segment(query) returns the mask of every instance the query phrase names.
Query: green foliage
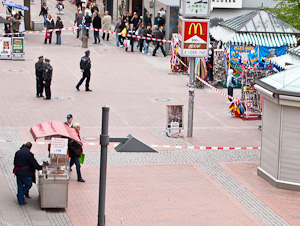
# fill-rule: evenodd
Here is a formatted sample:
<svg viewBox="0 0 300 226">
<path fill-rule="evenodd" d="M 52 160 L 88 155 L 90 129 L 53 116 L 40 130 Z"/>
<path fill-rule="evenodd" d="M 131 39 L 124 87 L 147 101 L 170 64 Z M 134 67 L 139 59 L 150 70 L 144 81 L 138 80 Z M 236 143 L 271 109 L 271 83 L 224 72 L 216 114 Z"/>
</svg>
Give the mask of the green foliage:
<svg viewBox="0 0 300 226">
<path fill-rule="evenodd" d="M 299 30 L 300 30 L 300 0 L 276 0 L 277 4 L 275 8 L 273 9 L 267 9 L 280 19 L 294 27 Z"/>
</svg>

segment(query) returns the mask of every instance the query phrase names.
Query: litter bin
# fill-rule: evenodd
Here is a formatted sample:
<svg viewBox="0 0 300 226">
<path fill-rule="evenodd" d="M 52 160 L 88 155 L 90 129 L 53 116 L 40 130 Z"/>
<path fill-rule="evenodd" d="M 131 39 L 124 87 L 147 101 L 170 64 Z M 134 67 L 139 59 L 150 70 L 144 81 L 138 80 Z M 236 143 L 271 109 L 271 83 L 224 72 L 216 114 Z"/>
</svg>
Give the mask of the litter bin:
<svg viewBox="0 0 300 226">
<path fill-rule="evenodd" d="M 42 21 L 36 21 L 32 20 L 32 29 L 35 31 L 40 31 L 44 29 L 44 22 Z"/>
</svg>

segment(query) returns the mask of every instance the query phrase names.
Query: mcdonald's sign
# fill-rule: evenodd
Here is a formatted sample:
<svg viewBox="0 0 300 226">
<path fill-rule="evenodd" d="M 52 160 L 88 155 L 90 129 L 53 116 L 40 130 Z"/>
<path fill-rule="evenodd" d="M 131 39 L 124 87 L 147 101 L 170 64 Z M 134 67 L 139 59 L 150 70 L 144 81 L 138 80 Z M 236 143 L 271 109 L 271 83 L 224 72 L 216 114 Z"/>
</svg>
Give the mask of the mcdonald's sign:
<svg viewBox="0 0 300 226">
<path fill-rule="evenodd" d="M 179 33 L 178 34 L 180 46 L 179 44 L 179 53 L 181 56 L 194 57 L 205 57 L 208 55 L 209 39 L 209 19 L 189 19 L 181 17 L 179 17 L 179 23 L 181 28 Z"/>
<path fill-rule="evenodd" d="M 188 35 L 191 35 L 192 33 L 192 29 L 194 29 L 193 32 L 194 30 L 193 34 L 196 35 L 196 34 L 203 35 L 203 29 L 201 23 L 196 23 L 198 24 L 194 23 L 191 23 L 189 27 Z M 199 34 L 198 31 L 198 26 L 199 28 Z"/>
</svg>

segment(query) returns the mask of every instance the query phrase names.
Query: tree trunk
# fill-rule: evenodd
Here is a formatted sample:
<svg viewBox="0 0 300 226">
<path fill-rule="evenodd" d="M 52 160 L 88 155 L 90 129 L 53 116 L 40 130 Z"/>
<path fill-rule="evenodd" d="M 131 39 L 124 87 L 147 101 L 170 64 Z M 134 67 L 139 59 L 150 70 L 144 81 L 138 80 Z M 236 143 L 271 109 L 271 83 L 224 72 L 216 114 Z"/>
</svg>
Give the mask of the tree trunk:
<svg viewBox="0 0 300 226">
<path fill-rule="evenodd" d="M 25 30 L 31 30 L 31 21 L 30 6 L 31 0 L 24 0 L 24 6 L 26 6 L 30 9 L 28 11 L 24 11 L 24 18 L 25 26 Z"/>
</svg>

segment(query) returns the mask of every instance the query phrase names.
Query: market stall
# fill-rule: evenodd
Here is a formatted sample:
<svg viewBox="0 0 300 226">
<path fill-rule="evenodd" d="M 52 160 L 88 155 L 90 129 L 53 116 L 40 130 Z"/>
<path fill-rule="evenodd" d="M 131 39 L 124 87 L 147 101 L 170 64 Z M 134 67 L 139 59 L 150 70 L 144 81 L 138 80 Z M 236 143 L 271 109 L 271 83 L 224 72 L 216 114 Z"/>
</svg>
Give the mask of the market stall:
<svg viewBox="0 0 300 226">
<path fill-rule="evenodd" d="M 224 63 L 227 59 L 228 70 L 230 68 L 234 70 L 234 77 L 240 80 L 238 87 L 241 87 L 241 100 L 246 107 L 245 112 L 254 113 L 258 113 L 258 117 L 261 110 L 259 96 L 253 85 L 255 80 L 267 76 L 276 72 L 280 71 L 280 68 L 272 64 L 271 58 L 285 55 L 288 48 L 296 46 L 297 40 L 295 35 L 300 34 L 300 31 L 282 21 L 266 10 L 260 9 L 241 16 L 236 17 L 225 21 L 219 24 L 219 26 L 211 28 L 210 31 L 211 36 L 217 41 L 222 42 L 223 50 L 229 57 L 224 54 L 218 54 L 216 61 L 214 73 L 215 78 L 221 81 L 226 81 L 227 72 L 219 72 L 220 65 L 222 65 L 222 56 Z"/>
<path fill-rule="evenodd" d="M 69 127 L 62 122 L 54 121 L 47 122 L 41 123 L 31 128 L 30 132 L 35 140 L 40 138 L 44 138 L 47 140 L 51 139 L 51 143 L 48 148 L 49 154 L 49 163 L 43 165 L 46 165 L 46 169 L 39 173 L 38 177 L 38 181 L 39 195 L 41 208 L 66 208 L 68 203 L 68 195 L 69 173 L 69 158 L 67 150 L 69 140 L 76 142 L 81 143 L 74 129 Z"/>
</svg>

